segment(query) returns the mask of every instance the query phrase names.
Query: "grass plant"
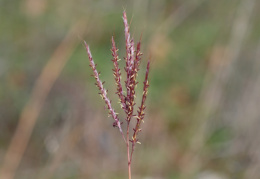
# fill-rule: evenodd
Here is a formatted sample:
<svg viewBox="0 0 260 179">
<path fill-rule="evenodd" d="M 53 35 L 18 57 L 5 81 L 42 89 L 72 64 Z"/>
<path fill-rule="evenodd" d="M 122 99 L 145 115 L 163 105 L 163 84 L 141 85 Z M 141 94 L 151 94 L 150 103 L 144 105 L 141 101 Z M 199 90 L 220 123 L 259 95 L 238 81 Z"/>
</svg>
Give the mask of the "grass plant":
<svg viewBox="0 0 260 179">
<path fill-rule="evenodd" d="M 123 121 L 122 123 L 117 114 L 112 106 L 111 101 L 108 97 L 107 92 L 108 92 L 104 87 L 104 82 L 101 81 L 100 76 L 100 72 L 97 71 L 96 66 L 97 66 L 94 62 L 89 46 L 86 42 L 84 42 L 88 55 L 91 68 L 93 72 L 93 76 L 96 81 L 96 86 L 98 87 L 100 96 L 105 102 L 110 115 L 114 120 L 113 127 L 118 128 L 121 135 L 125 143 L 127 148 L 128 168 L 128 178 L 131 179 L 131 168 L 132 158 L 136 143 L 140 143 L 137 137 L 139 132 L 141 131 L 141 124 L 144 120 L 145 112 L 145 103 L 148 91 L 149 84 L 148 81 L 148 77 L 150 66 L 150 60 L 147 64 L 145 78 L 143 84 L 143 92 L 141 102 L 136 114 L 134 114 L 134 109 L 136 96 L 135 95 L 136 91 L 135 90 L 138 83 L 137 80 L 137 76 L 139 69 L 142 55 L 141 51 L 141 39 L 137 44 L 135 49 L 134 39 L 130 35 L 130 30 L 127 18 L 126 12 L 124 10 L 123 15 L 124 28 L 125 36 L 126 54 L 125 58 L 125 67 L 124 69 L 126 73 L 125 87 L 126 91 L 123 91 L 121 71 L 118 64 L 119 60 L 118 52 L 113 35 L 111 40 L 112 42 L 112 48 L 111 50 L 113 59 L 112 60 L 114 66 L 113 73 L 115 81 L 117 87 L 116 94 L 118 95 L 121 107 L 125 113 L 126 129 L 125 133 L 122 129 Z M 133 128 L 132 137 L 130 137 L 130 124 L 134 117 L 136 120 L 135 127 Z"/>
</svg>

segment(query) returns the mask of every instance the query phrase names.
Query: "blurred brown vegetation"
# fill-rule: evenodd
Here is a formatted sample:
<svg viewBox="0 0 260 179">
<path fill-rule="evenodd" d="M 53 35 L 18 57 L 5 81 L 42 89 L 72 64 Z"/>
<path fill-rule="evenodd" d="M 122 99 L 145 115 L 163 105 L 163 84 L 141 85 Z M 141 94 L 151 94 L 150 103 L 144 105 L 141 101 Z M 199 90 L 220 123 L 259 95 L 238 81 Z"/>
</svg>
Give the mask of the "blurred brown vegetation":
<svg viewBox="0 0 260 179">
<path fill-rule="evenodd" d="M 119 133 L 112 126 L 113 120 L 107 117 L 103 102 L 98 95 L 88 64 L 88 58 L 82 43 L 85 39 L 90 46 L 102 78 L 117 111 L 121 112 L 117 101 L 112 73 L 111 36 L 114 35 L 122 60 L 125 53 L 122 14 L 124 7 L 131 22 L 131 31 L 138 40 L 142 34 L 142 49 L 145 59 L 152 55 L 150 83 L 145 121 L 140 136 L 141 145 L 136 148 L 132 166 L 133 178 L 140 179 L 249 179 L 260 179 L 260 113 L 259 109 L 260 99 L 260 32 L 259 28 L 260 2 L 256 0 L 192 0 L 130 1 L 108 0 L 77 0 L 73 1 L 65 0 L 26 0 L 16 1 L 0 0 L 0 166 L 0 179 L 93 179 L 114 179 L 127 178 L 127 162 L 126 149 Z M 140 82 L 138 88 L 140 96 L 142 86 Z M 144 74 L 145 68 L 144 63 L 140 72 Z M 139 80 L 143 81 L 144 75 L 139 75 Z"/>
</svg>

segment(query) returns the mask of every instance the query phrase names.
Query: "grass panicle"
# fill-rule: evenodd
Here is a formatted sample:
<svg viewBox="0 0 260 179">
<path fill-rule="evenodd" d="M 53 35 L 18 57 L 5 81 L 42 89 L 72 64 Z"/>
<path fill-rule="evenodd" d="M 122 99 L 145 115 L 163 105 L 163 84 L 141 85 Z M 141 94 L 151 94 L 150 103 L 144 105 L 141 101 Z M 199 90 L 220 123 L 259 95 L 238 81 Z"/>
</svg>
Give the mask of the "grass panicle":
<svg viewBox="0 0 260 179">
<path fill-rule="evenodd" d="M 121 107 L 124 111 L 126 115 L 125 119 L 126 121 L 126 133 L 125 135 L 121 127 L 122 123 L 119 119 L 118 115 L 115 111 L 111 104 L 111 99 L 110 101 L 107 95 L 107 90 L 103 87 L 104 82 L 101 81 L 99 76 L 100 74 L 97 70 L 88 44 L 84 41 L 90 64 L 90 66 L 93 72 L 93 76 L 96 81 L 96 86 L 98 87 L 100 96 L 105 102 L 110 115 L 114 120 L 113 126 L 118 128 L 125 142 L 127 147 L 128 165 L 128 169 L 129 179 L 131 179 L 131 165 L 132 157 L 136 143 L 139 143 L 137 136 L 141 129 L 140 127 L 145 115 L 145 103 L 147 96 L 149 84 L 148 79 L 149 72 L 150 66 L 150 61 L 148 61 L 146 71 L 144 82 L 143 91 L 141 102 L 140 106 L 137 111 L 137 114 L 134 114 L 135 99 L 136 99 L 135 95 L 136 91 L 135 90 L 138 83 L 137 80 L 137 76 L 139 69 L 142 55 L 141 50 L 141 39 L 137 44 L 135 49 L 134 43 L 134 39 L 130 35 L 130 30 L 127 18 L 126 12 L 124 10 L 123 15 L 124 28 L 125 36 L 125 44 L 126 48 L 125 65 L 126 78 L 125 82 L 126 94 L 123 93 L 122 79 L 121 75 L 121 71 L 119 67 L 119 61 L 118 50 L 114 41 L 114 37 L 112 37 L 112 46 L 111 50 L 112 54 L 112 61 L 115 68 L 112 69 L 116 84 L 117 88 L 115 93 L 118 95 Z M 134 116 L 136 119 L 136 123 L 133 132 L 132 139 L 130 139 L 130 123 Z M 130 143 L 132 144 L 131 151 L 130 150 Z"/>
</svg>

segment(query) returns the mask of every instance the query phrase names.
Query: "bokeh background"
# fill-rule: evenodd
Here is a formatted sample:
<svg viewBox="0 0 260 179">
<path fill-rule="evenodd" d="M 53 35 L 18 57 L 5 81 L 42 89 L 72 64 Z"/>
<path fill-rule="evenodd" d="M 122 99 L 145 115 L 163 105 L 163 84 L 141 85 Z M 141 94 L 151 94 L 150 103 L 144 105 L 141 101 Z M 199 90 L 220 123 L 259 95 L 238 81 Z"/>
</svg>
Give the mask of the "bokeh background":
<svg viewBox="0 0 260 179">
<path fill-rule="evenodd" d="M 118 104 L 112 72 L 113 65 L 111 61 L 111 36 L 114 35 L 122 62 L 122 69 L 125 52 L 122 12 L 126 9 L 129 21 L 131 21 L 131 32 L 137 42 L 142 34 L 143 61 L 138 79 L 140 83 L 137 89 L 137 104 L 139 104 L 147 59 L 151 56 L 150 85 L 145 119 L 140 136 L 141 145 L 136 146 L 132 165 L 133 179 L 260 179 L 260 21 L 260 2 L 256 0 L 141 0 L 124 1 L 116 0 L 12 0 L 0 0 L 0 179 L 116 179 L 127 178 L 127 163 L 126 148 L 117 129 L 112 127 L 113 120 L 107 117 L 103 102 L 97 93 L 88 63 L 88 58 L 83 45 L 83 39 L 88 42 L 99 71 L 115 107 L 120 114 L 120 119 L 124 118 Z"/>
</svg>

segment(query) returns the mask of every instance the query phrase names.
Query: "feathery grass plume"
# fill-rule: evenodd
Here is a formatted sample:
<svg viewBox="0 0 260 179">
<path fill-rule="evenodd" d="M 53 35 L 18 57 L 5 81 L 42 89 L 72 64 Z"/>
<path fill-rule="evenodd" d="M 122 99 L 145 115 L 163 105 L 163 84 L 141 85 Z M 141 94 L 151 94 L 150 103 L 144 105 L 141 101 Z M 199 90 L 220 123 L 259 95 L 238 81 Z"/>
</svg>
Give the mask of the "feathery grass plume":
<svg viewBox="0 0 260 179">
<path fill-rule="evenodd" d="M 128 169 L 129 179 L 131 179 L 131 167 L 132 155 L 134 151 L 135 144 L 139 142 L 137 138 L 137 134 L 141 131 L 140 125 L 144 118 L 145 102 L 147 95 L 149 85 L 148 82 L 148 78 L 150 63 L 148 60 L 146 71 L 143 89 L 141 104 L 137 111 L 137 115 L 134 115 L 135 97 L 135 88 L 138 82 L 136 78 L 139 70 L 142 55 L 141 51 L 141 40 L 137 43 L 136 50 L 134 46 L 134 41 L 131 37 L 128 23 L 126 13 L 124 10 L 123 15 L 123 19 L 125 30 L 125 36 L 126 50 L 125 63 L 126 81 L 125 79 L 126 95 L 123 94 L 123 88 L 121 82 L 121 71 L 118 64 L 119 60 L 118 53 L 117 55 L 118 50 L 114 41 L 114 37 L 111 38 L 112 46 L 111 50 L 112 54 L 112 61 L 115 69 L 112 69 L 116 84 L 117 88 L 116 94 L 118 95 L 121 107 L 126 114 L 126 138 L 122 130 L 121 123 L 116 112 L 112 107 L 111 102 L 107 96 L 107 90 L 103 86 L 104 82 L 101 81 L 99 77 L 100 72 L 97 72 L 96 66 L 93 60 L 89 47 L 86 42 L 84 42 L 88 55 L 91 69 L 92 69 L 94 77 L 96 81 L 95 85 L 99 88 L 101 98 L 105 101 L 110 114 L 114 120 L 113 126 L 118 128 L 122 136 L 127 147 L 128 165 Z M 133 130 L 132 140 L 129 139 L 130 133 L 130 124 L 132 117 L 136 117 L 136 124 Z M 130 141 L 132 143 L 131 154 L 130 151 Z"/>
<path fill-rule="evenodd" d="M 119 67 L 118 60 L 119 62 L 119 58 L 117 53 L 118 49 L 116 47 L 115 42 L 113 36 L 112 37 L 112 50 L 111 48 L 113 58 L 112 60 L 114 65 L 114 69 L 112 69 L 114 73 L 113 73 L 114 75 L 117 87 L 117 90 L 116 94 L 118 94 L 121 106 L 121 108 L 125 111 L 126 111 L 125 98 L 124 94 L 123 96 L 123 91 L 121 81 L 121 71 Z"/>
<path fill-rule="evenodd" d="M 122 132 L 121 124 L 118 118 L 118 116 L 113 108 L 112 109 L 111 102 L 107 96 L 107 91 L 103 86 L 104 82 L 101 82 L 100 77 L 99 79 L 99 74 L 100 74 L 96 69 L 96 65 L 93 60 L 91 52 L 89 48 L 89 47 L 85 41 L 84 41 L 86 49 L 88 54 L 90 65 L 89 65 L 93 71 L 94 74 L 93 75 L 96 80 L 96 86 L 99 88 L 100 92 L 101 93 L 99 93 L 101 97 L 105 102 L 109 111 L 109 113 L 115 121 L 116 122 L 112 125 L 118 127 L 121 134 L 123 135 L 123 130 Z"/>
<path fill-rule="evenodd" d="M 144 84 L 143 88 L 143 92 L 141 104 L 137 112 L 138 112 L 138 115 L 136 117 L 136 125 L 134 129 L 132 130 L 134 131 L 131 142 L 132 142 L 132 150 L 131 157 L 132 159 L 132 154 L 134 150 L 135 144 L 139 142 L 137 138 L 137 134 L 141 131 L 140 124 L 141 126 L 141 122 L 143 122 L 144 116 L 145 115 L 144 111 L 146 107 L 145 108 L 145 103 L 148 92 L 149 83 L 148 81 L 148 77 L 150 65 L 150 61 L 148 61 L 146 71 L 145 79 L 143 83 Z"/>
<path fill-rule="evenodd" d="M 129 123 L 133 114 L 134 102 L 134 97 L 135 93 L 133 89 L 134 85 L 133 86 L 134 80 L 133 81 L 134 61 L 134 41 L 135 40 L 131 39 L 128 21 L 127 20 L 126 12 L 124 10 L 123 14 L 123 18 L 125 30 L 126 51 L 126 58 L 125 56 L 126 65 L 125 69 L 126 73 L 126 79 L 125 83 L 126 89 L 127 94 L 125 102 L 126 104 L 126 108 L 127 114 L 126 121 Z"/>
</svg>

